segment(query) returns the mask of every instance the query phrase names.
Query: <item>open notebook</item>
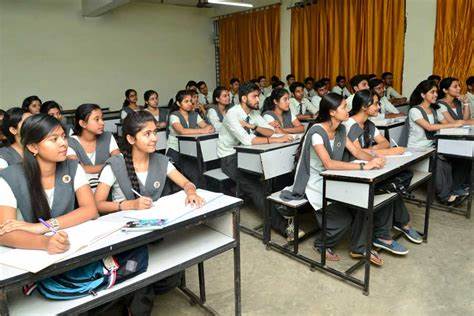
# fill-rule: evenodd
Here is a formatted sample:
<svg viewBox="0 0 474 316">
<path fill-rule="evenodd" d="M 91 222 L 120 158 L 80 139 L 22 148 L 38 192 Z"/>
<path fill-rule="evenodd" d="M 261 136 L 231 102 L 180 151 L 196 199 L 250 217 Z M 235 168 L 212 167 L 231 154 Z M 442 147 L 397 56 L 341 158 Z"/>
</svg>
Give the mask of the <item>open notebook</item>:
<svg viewBox="0 0 474 316">
<path fill-rule="evenodd" d="M 47 251 L 41 250 L 14 249 L 6 251 L 0 254 L 0 263 L 5 265 L 35 273 L 55 263 L 63 260 L 73 255 L 79 251 L 110 235 L 123 227 L 123 223 L 111 223 L 98 220 L 93 220 L 64 230 L 68 235 L 70 243 L 70 249 L 65 253 L 49 255 Z"/>
</svg>

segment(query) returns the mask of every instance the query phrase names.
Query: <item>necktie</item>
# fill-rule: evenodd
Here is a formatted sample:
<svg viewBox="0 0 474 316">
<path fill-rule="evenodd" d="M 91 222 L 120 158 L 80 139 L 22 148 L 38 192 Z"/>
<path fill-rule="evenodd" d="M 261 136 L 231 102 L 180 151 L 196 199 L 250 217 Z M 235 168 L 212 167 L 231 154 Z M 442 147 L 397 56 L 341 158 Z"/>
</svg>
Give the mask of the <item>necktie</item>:
<svg viewBox="0 0 474 316">
<path fill-rule="evenodd" d="M 300 109 L 299 114 L 302 115 L 303 115 L 303 104 L 301 103 L 299 104 L 300 108 L 299 111 Z"/>
<path fill-rule="evenodd" d="M 250 120 L 250 118 L 248 115 L 245 120 L 245 122 L 249 124 Z M 246 127 L 244 129 L 246 130 L 249 135 L 251 132 L 250 128 Z"/>
<path fill-rule="evenodd" d="M 208 99 L 207 95 L 206 97 L 205 95 L 205 101 L 206 105 L 209 104 Z"/>
</svg>

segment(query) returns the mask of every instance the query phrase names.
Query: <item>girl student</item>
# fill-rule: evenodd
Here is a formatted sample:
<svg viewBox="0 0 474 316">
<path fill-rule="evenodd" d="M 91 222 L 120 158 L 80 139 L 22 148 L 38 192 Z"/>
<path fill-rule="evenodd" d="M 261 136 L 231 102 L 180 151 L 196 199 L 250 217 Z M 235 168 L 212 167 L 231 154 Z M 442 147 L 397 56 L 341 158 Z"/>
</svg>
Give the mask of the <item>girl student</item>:
<svg viewBox="0 0 474 316">
<path fill-rule="evenodd" d="M 137 111 L 141 109 L 141 107 L 137 104 L 138 98 L 136 90 L 132 89 L 127 89 L 125 92 L 125 99 L 123 103 L 121 114 L 121 118 L 122 120 L 129 114 Z"/>
<path fill-rule="evenodd" d="M 138 210 L 147 209 L 162 196 L 165 185 L 166 179 L 170 179 L 186 192 L 185 204 L 189 203 L 199 205 L 203 203 L 202 198 L 197 195 L 195 185 L 183 176 L 173 165 L 166 156 L 155 152 L 157 137 L 156 119 L 149 112 L 140 111 L 131 114 L 125 119 L 122 125 L 124 141 L 122 155 L 113 156 L 107 162 L 100 176 L 95 198 L 100 212 L 107 213 L 125 210 Z M 112 201 L 108 201 L 109 193 L 111 193 Z M 135 192 L 139 193 L 144 196 L 139 196 Z"/>
<path fill-rule="evenodd" d="M 207 111 L 206 106 L 199 101 L 199 92 L 196 91 L 192 89 L 191 89 L 189 90 L 188 90 L 191 96 L 191 100 L 193 105 L 193 110 L 197 113 L 205 120 L 207 119 Z"/>
<path fill-rule="evenodd" d="M 20 131 L 24 121 L 31 116 L 31 113 L 25 111 L 21 108 L 16 107 L 8 110 L 5 115 L 2 124 L 2 131 L 6 138 L 7 146 L 0 148 L 0 170 L 6 168 L 10 165 L 21 163 L 23 158 L 23 148 L 21 142 Z"/>
<path fill-rule="evenodd" d="M 41 106 L 40 112 L 54 117 L 58 120 L 63 123 L 63 124 L 66 129 L 66 133 L 69 137 L 73 132 L 72 126 L 69 125 L 64 122 L 62 112 L 62 108 L 58 103 L 53 100 L 48 100 L 50 101 L 45 101 Z"/>
<path fill-rule="evenodd" d="M 348 137 L 353 143 L 355 147 L 360 148 L 372 155 L 399 155 L 404 153 L 406 149 L 403 147 L 390 147 L 390 142 L 383 136 L 380 133 L 373 122 L 369 118 L 378 116 L 380 107 L 378 95 L 374 92 L 367 90 L 362 90 L 355 93 L 349 119 L 343 123 L 345 126 Z M 402 198 L 399 198 L 392 203 L 394 218 L 393 227 L 404 234 L 407 239 L 418 244 L 422 243 L 422 238 L 410 224 L 410 216 Z M 374 241 L 375 246 L 391 251 L 394 248 L 401 248 L 397 245 L 388 240 L 388 245 L 379 241 Z"/>
<path fill-rule="evenodd" d="M 144 102 L 145 100 L 144 106 L 145 110 L 151 113 L 154 117 L 157 122 L 157 126 L 160 128 L 165 128 L 167 125 L 167 114 L 164 110 L 159 108 L 159 96 L 157 92 L 153 90 L 147 90 L 144 94 Z"/>
<path fill-rule="evenodd" d="M 195 113 L 190 90 L 179 90 L 175 98 L 175 102 L 170 110 L 169 121 L 169 135 L 167 143 L 168 147 L 166 154 L 175 164 L 182 173 L 194 183 L 197 183 L 198 177 L 194 159 L 185 156 L 181 156 L 179 152 L 179 147 L 177 135 L 207 134 L 212 133 L 215 131 L 213 127 L 205 122 L 198 113 Z"/>
<path fill-rule="evenodd" d="M 453 123 L 449 123 L 444 116 L 437 103 L 438 89 L 435 81 L 427 80 L 421 81 L 410 96 L 410 109 L 408 113 L 407 127 L 408 129 L 408 143 L 407 147 L 413 148 L 428 149 L 434 147 L 434 133 L 444 128 L 453 128 L 463 126 L 463 121 L 457 121 Z M 462 187 L 462 183 L 456 183 L 455 179 L 459 179 L 463 178 L 464 168 L 452 168 L 452 161 L 441 155 L 437 155 L 435 182 L 436 194 L 441 203 L 449 205 L 459 205 L 464 199 L 464 191 Z"/>
<path fill-rule="evenodd" d="M 42 103 L 41 99 L 38 96 L 34 95 L 32 96 L 30 96 L 24 99 L 22 105 L 22 109 L 27 112 L 29 112 L 34 115 L 40 113 L 40 110 Z"/>
<path fill-rule="evenodd" d="M 320 173 L 326 170 L 368 170 L 382 168 L 385 163 L 384 158 L 374 157 L 354 145 L 346 136 L 345 126 L 341 123 L 348 119 L 347 101 L 340 95 L 333 93 L 329 93 L 322 98 L 318 117 L 315 124 L 309 127 L 302 140 L 296 157 L 297 165 L 293 187 L 283 191 L 281 197 L 285 199 L 301 199 L 305 195 L 316 212 L 316 218 L 320 228 L 322 224 L 322 216 L 321 212 L 323 195 L 323 179 Z M 366 223 L 363 213 L 333 203 L 328 207 L 326 219 L 326 258 L 330 261 L 337 261 L 341 259 L 332 249 L 343 236 L 352 224 L 351 247 L 351 256 L 355 258 L 361 258 L 365 253 Z M 374 236 L 377 240 L 388 241 L 392 239 L 389 233 L 392 213 L 385 210 L 379 210 L 374 215 Z M 366 163 L 342 162 L 344 150 L 347 150 L 358 159 L 369 161 Z M 383 261 L 377 252 L 372 249 L 371 254 L 371 262 L 377 265 L 382 265 Z M 318 235 L 315 240 L 314 249 L 320 252 L 322 245 L 322 236 Z"/>
<path fill-rule="evenodd" d="M 439 84 L 438 103 L 441 111 L 444 117 L 449 123 L 453 123 L 457 121 L 463 121 L 463 124 L 470 125 L 474 125 L 474 120 L 471 119 L 470 104 L 466 96 L 461 96 L 461 87 L 458 79 L 452 77 L 448 77 L 441 80 Z"/>
<path fill-rule="evenodd" d="M 278 88 L 273 90 L 269 97 L 266 97 L 263 108 L 263 117 L 271 126 L 275 128 L 275 132 L 281 134 L 293 134 L 304 133 L 304 127 L 297 118 L 290 110 L 290 96 L 288 91 L 282 88 Z"/>
<path fill-rule="evenodd" d="M 68 158 L 79 160 L 87 174 L 92 188 L 97 187 L 98 175 L 107 159 L 120 153 L 118 146 L 114 137 L 110 132 L 105 132 L 102 110 L 97 104 L 82 104 L 76 109 L 75 118 L 74 134 L 69 139 Z"/>
<path fill-rule="evenodd" d="M 216 132 L 219 132 L 223 121 L 227 111 L 230 104 L 230 92 L 226 88 L 222 86 L 218 86 L 213 92 L 213 103 L 208 110 L 207 117 L 209 122 L 214 128 Z"/>
</svg>

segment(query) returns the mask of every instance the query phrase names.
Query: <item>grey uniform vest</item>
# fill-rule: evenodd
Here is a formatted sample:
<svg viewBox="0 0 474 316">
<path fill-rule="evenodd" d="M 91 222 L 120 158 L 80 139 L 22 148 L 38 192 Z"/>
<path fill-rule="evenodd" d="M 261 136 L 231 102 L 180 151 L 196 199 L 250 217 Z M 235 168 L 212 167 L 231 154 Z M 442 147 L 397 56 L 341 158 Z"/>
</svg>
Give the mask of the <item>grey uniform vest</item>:
<svg viewBox="0 0 474 316">
<path fill-rule="evenodd" d="M 72 160 L 64 160 L 66 161 L 57 163 L 55 178 L 54 195 L 51 210 L 51 217 L 57 217 L 68 213 L 74 210 L 76 198 L 74 188 L 74 180 L 78 165 L 78 161 Z M 17 201 L 17 206 L 26 222 L 34 223 L 38 221 L 34 213 L 31 203 L 30 193 L 28 188 L 28 184 L 22 164 L 17 164 L 0 171 L 0 177 L 4 178 L 9 185 Z"/>
<path fill-rule="evenodd" d="M 97 137 L 96 146 L 96 151 L 95 164 L 92 163 L 83 147 L 82 146 L 79 141 L 72 137 L 68 138 L 69 147 L 73 148 L 80 162 L 85 165 L 97 165 L 104 164 L 110 156 L 110 152 L 109 151 L 112 134 L 109 132 L 105 132 Z"/>
<path fill-rule="evenodd" d="M 0 148 L 0 158 L 4 159 L 8 164 L 9 166 L 15 164 L 22 163 L 22 156 L 14 149 L 10 146 L 6 146 L 8 147 L 4 147 Z"/>
<path fill-rule="evenodd" d="M 193 111 L 188 112 L 188 116 L 189 124 L 188 123 L 183 116 L 179 111 L 175 111 L 169 115 L 174 115 L 178 117 L 182 126 L 185 128 L 199 128 L 197 121 L 199 114 Z"/>
<path fill-rule="evenodd" d="M 214 109 L 216 112 L 218 116 L 220 122 L 222 123 L 224 119 L 224 115 L 219 111 L 219 107 L 217 105 L 213 104 L 213 105 L 208 108 L 210 108 Z"/>
<path fill-rule="evenodd" d="M 454 99 L 453 101 L 455 105 L 455 110 L 452 109 L 450 105 L 443 101 L 438 101 L 439 104 L 441 104 L 445 105 L 448 111 L 448 112 L 454 120 L 463 120 L 463 107 L 461 101 L 457 100 L 459 99 Z"/>
<path fill-rule="evenodd" d="M 269 115 L 273 117 L 280 125 L 283 128 L 293 128 L 294 126 L 291 119 L 291 112 L 289 111 L 283 112 L 282 116 L 283 118 L 283 122 L 280 121 L 280 119 L 275 112 L 271 111 L 267 111 L 262 114 L 264 115 Z"/>
<path fill-rule="evenodd" d="M 408 142 L 409 133 L 410 127 L 410 125 L 409 112 L 405 121 L 405 124 L 401 133 L 399 144 L 401 146 L 407 146 Z M 422 107 L 417 105 L 418 106 L 412 106 L 412 108 L 419 110 L 422 115 L 423 119 L 425 119 L 428 123 L 429 121 L 428 116 L 427 114 Z M 428 131 L 424 130 L 426 138 L 430 140 L 434 139 L 435 132 Z M 434 121 L 434 125 L 439 123 L 437 112 L 437 110 L 432 108 L 432 113 Z"/>
<path fill-rule="evenodd" d="M 347 135 L 349 139 L 353 142 L 358 139 L 362 148 L 367 148 L 372 146 L 375 142 L 375 134 L 376 126 L 372 121 L 368 120 L 365 123 L 364 129 L 361 128 L 358 123 L 353 124 L 349 130 Z"/>
<path fill-rule="evenodd" d="M 169 160 L 168 157 L 158 153 L 152 153 L 149 158 L 149 165 L 147 178 L 145 184 L 143 184 L 139 181 L 140 193 L 145 196 L 151 197 L 154 202 L 161 197 L 165 184 L 167 176 L 167 168 Z M 132 184 L 128 175 L 124 157 L 121 155 L 115 155 L 107 160 L 106 164 L 110 165 L 118 183 L 123 193 L 127 200 L 131 200 L 137 198 L 132 190 Z"/>
<path fill-rule="evenodd" d="M 300 156 L 299 165 L 296 173 L 292 191 L 284 190 L 281 192 L 280 197 L 284 200 L 298 200 L 305 197 L 305 191 L 310 175 L 310 152 L 312 150 L 312 136 L 316 133 L 320 135 L 323 139 L 324 145 L 329 154 L 332 159 L 342 161 L 346 142 L 346 133 L 344 125 L 340 124 L 336 132 L 334 142 L 334 148 L 331 148 L 329 137 L 324 129 L 318 125 L 313 125 L 308 131 L 305 137 Z"/>
</svg>

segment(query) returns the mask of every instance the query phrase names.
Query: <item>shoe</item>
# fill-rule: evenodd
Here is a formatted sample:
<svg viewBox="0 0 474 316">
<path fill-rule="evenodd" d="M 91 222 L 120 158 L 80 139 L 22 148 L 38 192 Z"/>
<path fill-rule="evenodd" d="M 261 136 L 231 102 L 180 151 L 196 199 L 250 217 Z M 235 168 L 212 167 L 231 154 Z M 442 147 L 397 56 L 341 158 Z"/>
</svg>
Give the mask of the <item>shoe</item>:
<svg viewBox="0 0 474 316">
<path fill-rule="evenodd" d="M 377 266 L 382 266 L 384 262 L 382 258 L 380 256 L 377 251 L 373 250 L 371 250 L 370 262 Z M 350 254 L 351 257 L 355 259 L 362 259 L 365 257 L 365 253 L 356 253 L 351 251 Z"/>
<path fill-rule="evenodd" d="M 287 217 L 285 216 L 288 222 L 286 229 L 287 242 L 293 242 L 294 240 L 294 217 Z M 299 240 L 300 239 L 305 236 L 305 232 L 301 229 L 299 229 L 298 236 Z"/>
<path fill-rule="evenodd" d="M 393 226 L 394 229 L 403 233 L 406 238 L 410 241 L 417 244 L 421 244 L 423 240 L 416 230 L 411 227 L 407 228 L 409 229 L 402 228 L 404 227 Z"/>
<path fill-rule="evenodd" d="M 374 239 L 373 244 L 374 246 L 379 248 L 384 249 L 394 254 L 400 255 L 404 255 L 408 254 L 409 250 L 395 240 L 394 241 L 393 239 L 391 244 L 386 243 L 380 239 L 376 238 L 378 239 Z"/>
<path fill-rule="evenodd" d="M 460 206 L 467 198 L 469 196 L 459 196 L 448 206 L 456 207 Z"/>
<path fill-rule="evenodd" d="M 330 248 L 326 248 L 326 260 L 329 261 L 340 261 L 340 257 Z M 315 245 L 313 245 L 313 250 L 314 250 L 320 254 L 321 254 L 321 248 Z"/>
</svg>

